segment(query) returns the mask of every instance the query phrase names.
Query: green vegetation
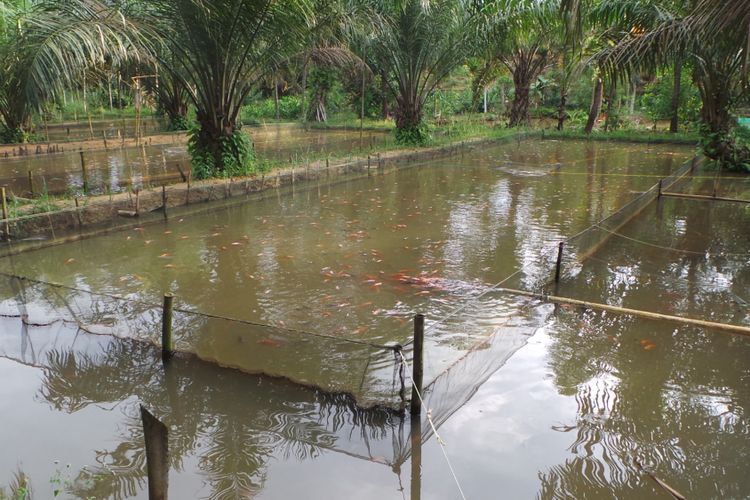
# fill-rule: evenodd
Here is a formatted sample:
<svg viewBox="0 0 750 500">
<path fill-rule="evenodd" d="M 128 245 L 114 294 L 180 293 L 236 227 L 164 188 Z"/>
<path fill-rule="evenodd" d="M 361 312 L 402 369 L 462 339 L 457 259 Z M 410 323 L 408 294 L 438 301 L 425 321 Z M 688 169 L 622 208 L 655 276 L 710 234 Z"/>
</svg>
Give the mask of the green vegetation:
<svg viewBox="0 0 750 500">
<path fill-rule="evenodd" d="M 172 0 L 114 2 L 71 0 L 7 3 L 0 18 L 0 61 L 4 62 L 0 90 L 0 138 L 7 142 L 25 142 L 41 138 L 40 129 L 49 123 L 107 118 L 164 115 L 168 130 L 190 130 L 190 149 L 197 177 L 237 175 L 258 170 L 252 146 L 239 132 L 243 124 L 298 120 L 318 124 L 371 120 L 392 121 L 398 144 L 427 146 L 443 134 L 440 128 L 478 113 L 499 126 L 630 134 L 644 129 L 699 132 L 704 153 L 724 167 L 748 169 L 750 150 L 736 120 L 739 110 L 750 106 L 747 83 L 748 31 L 736 27 L 750 19 L 748 3 L 713 0 L 493 0 L 467 3 L 459 0 L 292 0 Z"/>
</svg>

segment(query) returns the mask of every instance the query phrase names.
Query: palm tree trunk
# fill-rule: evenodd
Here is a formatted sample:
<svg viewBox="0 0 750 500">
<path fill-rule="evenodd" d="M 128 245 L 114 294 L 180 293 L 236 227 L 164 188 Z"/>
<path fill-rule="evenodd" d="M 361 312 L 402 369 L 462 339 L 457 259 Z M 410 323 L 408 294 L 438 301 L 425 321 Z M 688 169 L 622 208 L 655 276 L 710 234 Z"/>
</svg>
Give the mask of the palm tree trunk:
<svg viewBox="0 0 750 500">
<path fill-rule="evenodd" d="M 568 93 L 567 85 L 563 84 L 560 88 L 560 103 L 558 109 L 558 117 L 557 130 L 561 132 L 564 128 L 564 124 L 567 115 L 566 108 Z"/>
<path fill-rule="evenodd" d="M 605 123 L 604 129 L 607 133 L 613 125 L 612 118 L 612 114 L 614 107 L 614 103 L 616 99 L 616 84 L 613 80 L 609 85 L 609 90 Z"/>
<path fill-rule="evenodd" d="M 382 102 L 381 105 L 381 114 L 383 119 L 388 119 L 390 114 L 388 99 L 389 92 L 387 80 L 387 74 L 384 68 L 381 71 L 381 88 L 380 90 Z"/>
<path fill-rule="evenodd" d="M 511 108 L 508 128 L 512 128 L 521 125 L 527 125 L 529 122 L 529 107 L 530 81 L 522 75 L 514 76 L 514 81 L 515 93 L 513 102 Z"/>
<path fill-rule="evenodd" d="M 307 88 L 308 62 L 306 56 L 303 62 L 302 83 L 301 84 L 302 88 L 301 95 L 302 99 L 301 106 L 301 121 L 306 123 L 307 119 L 307 101 L 306 96 Z"/>
<path fill-rule="evenodd" d="M 279 103 L 278 86 L 278 82 L 276 78 L 274 78 L 274 97 L 275 113 L 275 117 L 277 121 L 280 119 L 280 107 Z"/>
<path fill-rule="evenodd" d="M 682 60 L 678 58 L 675 63 L 674 68 L 674 79 L 672 99 L 671 105 L 672 111 L 670 126 L 670 133 L 677 133 L 679 125 L 679 111 L 681 88 Z"/>
<path fill-rule="evenodd" d="M 601 78 L 597 78 L 593 91 L 591 104 L 587 123 L 584 130 L 585 134 L 590 134 L 593 130 L 594 126 L 601 111 L 603 95 L 603 82 Z"/>
</svg>

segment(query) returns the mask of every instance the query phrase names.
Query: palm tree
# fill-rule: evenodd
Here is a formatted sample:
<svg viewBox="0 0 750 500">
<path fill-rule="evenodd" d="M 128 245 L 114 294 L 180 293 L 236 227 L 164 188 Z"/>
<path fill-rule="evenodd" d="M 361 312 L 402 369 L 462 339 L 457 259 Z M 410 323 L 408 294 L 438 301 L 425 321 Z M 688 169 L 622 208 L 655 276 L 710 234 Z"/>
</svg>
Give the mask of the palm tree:
<svg viewBox="0 0 750 500">
<path fill-rule="evenodd" d="M 507 8 L 501 9 L 486 18 L 486 23 L 480 29 L 480 38 L 484 53 L 483 57 L 489 66 L 504 66 L 512 76 L 514 85 L 514 99 L 511 107 L 508 128 L 529 124 L 529 107 L 531 86 L 546 69 L 553 63 L 552 45 L 559 21 L 557 0 L 544 0 L 537 2 L 520 2 Z"/>
<path fill-rule="evenodd" d="M 63 88 L 72 84 L 88 69 L 108 63 L 116 63 L 142 51 L 143 45 L 136 35 L 137 27 L 116 9 L 97 0 L 81 1 L 51 0 L 47 2 L 16 5 L 4 2 L 0 10 L 0 60 L 3 70 L 0 74 L 0 115 L 3 127 L 3 137 L 6 141 L 21 142 L 27 140 L 33 112 L 41 111 L 45 104 L 62 93 Z"/>
<path fill-rule="evenodd" d="M 671 17 L 648 29 L 641 29 L 635 23 L 618 44 L 601 52 L 597 57 L 607 72 L 628 75 L 643 69 L 653 69 L 671 64 L 678 59 L 688 62 L 693 69 L 693 79 L 699 91 L 702 102 L 701 116 L 704 154 L 724 166 L 750 169 L 750 148 L 738 142 L 733 131 L 737 121 L 732 117 L 732 107 L 747 96 L 748 88 L 744 77 L 748 53 L 746 28 L 738 29 L 728 29 L 720 36 L 707 36 L 706 29 L 724 26 L 728 15 L 747 16 L 750 9 L 723 6 L 712 0 L 704 0 L 688 15 Z"/>
<path fill-rule="evenodd" d="M 240 131 L 239 113 L 244 102 L 259 81 L 293 53 L 299 51 L 308 34 L 313 16 L 310 0 L 156 0 L 145 5 L 139 15 L 152 21 L 157 27 L 166 50 L 157 52 L 155 56 L 160 68 L 170 72 L 172 77 L 183 82 L 196 109 L 197 129 L 192 133 L 189 143 L 194 175 L 198 178 L 247 174 L 254 168 L 254 152 L 248 136 Z"/>
<path fill-rule="evenodd" d="M 423 119 L 423 110 L 426 101 L 438 85 L 457 67 L 464 62 L 470 40 L 470 24 L 474 17 L 462 0 L 369 0 L 373 13 L 374 33 L 372 47 L 376 59 L 383 64 L 386 84 L 396 103 L 394 113 L 397 141 L 406 144 L 423 144 L 429 139 Z"/>
</svg>

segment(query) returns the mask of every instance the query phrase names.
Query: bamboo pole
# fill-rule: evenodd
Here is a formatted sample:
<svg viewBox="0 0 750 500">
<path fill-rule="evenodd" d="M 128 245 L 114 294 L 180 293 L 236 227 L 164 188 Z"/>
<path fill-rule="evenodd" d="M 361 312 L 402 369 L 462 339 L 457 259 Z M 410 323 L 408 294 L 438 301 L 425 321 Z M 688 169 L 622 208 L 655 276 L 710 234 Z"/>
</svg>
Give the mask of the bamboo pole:
<svg viewBox="0 0 750 500">
<path fill-rule="evenodd" d="M 564 297 L 506 288 L 497 288 L 496 290 L 506 293 L 528 297 L 550 302 L 580 306 L 592 309 L 658 320 L 662 320 L 702 327 L 716 329 L 742 335 L 750 336 L 750 327 L 714 322 L 692 318 L 682 317 L 604 304 Z"/>
<path fill-rule="evenodd" d="M 746 203 L 750 203 L 750 200 L 734 198 L 723 197 L 702 195 L 682 193 L 678 193 L 662 192 L 661 196 L 667 197 L 680 198 L 701 200 L 712 201 L 722 201 L 731 202 Z"/>
</svg>

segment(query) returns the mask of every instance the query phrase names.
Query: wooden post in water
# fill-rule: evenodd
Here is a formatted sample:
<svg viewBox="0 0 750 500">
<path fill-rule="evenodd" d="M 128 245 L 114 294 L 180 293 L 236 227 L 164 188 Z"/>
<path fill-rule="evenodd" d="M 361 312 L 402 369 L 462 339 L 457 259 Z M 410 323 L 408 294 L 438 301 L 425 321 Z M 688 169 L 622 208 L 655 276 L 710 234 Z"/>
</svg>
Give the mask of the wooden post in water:
<svg viewBox="0 0 750 500">
<path fill-rule="evenodd" d="M 108 148 L 108 144 L 106 134 L 106 133 L 103 129 L 102 134 L 102 136 L 105 149 L 106 151 Z"/>
<path fill-rule="evenodd" d="M 558 253 L 556 262 L 555 279 L 555 283 L 559 283 L 561 272 L 562 257 L 564 248 L 564 242 L 560 242 L 558 248 Z"/>
<path fill-rule="evenodd" d="M 136 216 L 139 216 L 139 197 L 140 189 L 136 189 L 135 194 L 136 198 L 135 203 L 135 212 Z"/>
<path fill-rule="evenodd" d="M 165 294 L 163 300 L 162 327 L 162 359 L 167 362 L 171 357 L 173 352 L 172 331 L 173 296 L 170 294 Z"/>
<path fill-rule="evenodd" d="M 33 198 L 35 194 L 34 189 L 33 178 L 31 170 L 28 170 L 28 181 L 30 194 L 32 198 Z"/>
<path fill-rule="evenodd" d="M 660 179 L 658 183 L 658 198 L 661 198 L 662 194 L 663 183 L 663 179 Z"/>
<path fill-rule="evenodd" d="M 421 480 L 422 448 L 422 425 L 421 418 L 413 418 L 411 421 L 410 435 L 411 447 L 411 454 L 410 461 L 411 469 L 410 492 L 411 493 L 410 500 L 421 500 Z"/>
<path fill-rule="evenodd" d="M 8 220 L 9 216 L 7 204 L 6 192 L 6 188 L 2 187 L 0 190 L 0 195 L 2 198 L 2 215 L 4 222 L 4 235 L 6 240 L 10 239 L 9 223 Z"/>
<path fill-rule="evenodd" d="M 368 155 L 367 160 L 367 170 L 368 176 L 370 175 L 371 163 L 371 157 L 372 156 Z"/>
<path fill-rule="evenodd" d="M 162 185 L 162 205 L 164 217 L 166 220 L 167 216 L 167 200 L 166 189 L 165 185 Z"/>
<path fill-rule="evenodd" d="M 79 229 L 82 225 L 82 221 L 79 204 L 79 200 L 77 196 L 74 199 L 76 209 L 76 213 L 79 225 Z"/>
<path fill-rule="evenodd" d="M 168 428 L 141 405 L 140 407 L 144 436 L 146 454 L 149 500 L 167 500 L 168 491 L 169 454 L 168 447 Z"/>
<path fill-rule="evenodd" d="M 412 381 L 413 383 L 411 397 L 411 407 L 410 411 L 411 415 L 421 415 L 421 399 L 423 380 L 423 352 L 424 330 L 424 315 L 417 313 L 414 317 L 414 338 L 412 368 Z"/>
<path fill-rule="evenodd" d="M 82 174 L 83 191 L 84 195 L 88 194 L 88 181 L 86 167 L 84 152 L 80 150 L 80 155 Z"/>
</svg>

